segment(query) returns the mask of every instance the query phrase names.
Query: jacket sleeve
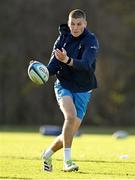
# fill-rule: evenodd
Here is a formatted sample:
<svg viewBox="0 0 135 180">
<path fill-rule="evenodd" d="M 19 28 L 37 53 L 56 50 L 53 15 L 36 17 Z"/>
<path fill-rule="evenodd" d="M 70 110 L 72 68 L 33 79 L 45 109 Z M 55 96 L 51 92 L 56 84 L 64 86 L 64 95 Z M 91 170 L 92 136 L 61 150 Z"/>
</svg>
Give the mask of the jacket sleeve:
<svg viewBox="0 0 135 180">
<path fill-rule="evenodd" d="M 89 71 L 91 69 L 92 65 L 96 60 L 97 52 L 98 54 L 99 45 L 98 41 L 94 35 L 90 41 L 89 39 L 84 42 L 84 50 L 82 56 L 82 58 L 80 59 L 74 59 L 73 57 L 73 68 L 77 69 L 78 70 L 82 70 Z"/>
<path fill-rule="evenodd" d="M 54 52 L 56 48 L 60 48 L 60 44 L 61 36 L 59 36 L 55 42 L 53 48 L 51 55 L 51 57 L 49 62 L 47 66 L 49 73 L 50 76 L 55 75 L 59 69 L 60 67 L 59 68 L 59 63 L 57 59 L 55 57 Z"/>
</svg>

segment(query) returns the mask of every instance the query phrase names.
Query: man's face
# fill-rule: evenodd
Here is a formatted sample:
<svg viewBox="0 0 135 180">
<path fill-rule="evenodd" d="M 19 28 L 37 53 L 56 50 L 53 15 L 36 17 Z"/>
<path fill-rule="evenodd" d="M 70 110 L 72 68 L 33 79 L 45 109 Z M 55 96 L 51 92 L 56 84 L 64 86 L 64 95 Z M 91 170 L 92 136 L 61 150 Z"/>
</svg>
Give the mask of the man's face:
<svg viewBox="0 0 135 180">
<path fill-rule="evenodd" d="M 77 18 L 77 19 L 69 17 L 68 24 L 69 27 L 72 35 L 75 37 L 77 37 L 81 35 L 83 33 L 84 29 L 87 25 L 87 23 L 85 19 L 81 18 Z"/>
</svg>

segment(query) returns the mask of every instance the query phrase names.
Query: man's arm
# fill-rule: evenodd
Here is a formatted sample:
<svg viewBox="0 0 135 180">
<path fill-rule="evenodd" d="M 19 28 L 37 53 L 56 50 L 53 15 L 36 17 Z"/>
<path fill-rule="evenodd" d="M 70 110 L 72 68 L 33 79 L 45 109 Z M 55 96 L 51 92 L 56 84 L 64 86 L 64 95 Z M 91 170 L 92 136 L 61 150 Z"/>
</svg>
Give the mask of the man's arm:
<svg viewBox="0 0 135 180">
<path fill-rule="evenodd" d="M 89 43 L 86 43 L 85 45 L 83 54 L 81 59 L 75 59 L 68 57 L 66 52 L 65 49 L 62 49 L 62 51 L 58 49 L 55 50 L 55 57 L 60 61 L 70 66 L 72 66 L 76 69 L 80 70 L 84 70 L 88 71 L 91 67 L 91 66 L 94 62 L 96 59 L 97 54 L 99 47 L 98 41 L 95 39 L 94 38 L 93 42 Z"/>
<path fill-rule="evenodd" d="M 53 48 L 51 55 L 51 57 L 49 62 L 47 66 L 49 73 L 49 75 L 53 75 L 56 74 L 59 69 L 59 65 L 58 61 L 55 56 L 55 49 L 58 48 L 59 48 L 60 44 L 61 36 L 59 36 L 55 42 Z"/>
</svg>

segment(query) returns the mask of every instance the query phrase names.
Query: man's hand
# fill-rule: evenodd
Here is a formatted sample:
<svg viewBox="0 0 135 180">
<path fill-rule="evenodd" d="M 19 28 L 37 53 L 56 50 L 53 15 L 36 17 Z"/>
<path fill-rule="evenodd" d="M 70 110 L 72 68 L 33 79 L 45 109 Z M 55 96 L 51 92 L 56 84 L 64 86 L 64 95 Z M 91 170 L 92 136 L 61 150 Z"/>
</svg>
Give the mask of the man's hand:
<svg viewBox="0 0 135 180">
<path fill-rule="evenodd" d="M 62 51 L 58 49 L 55 50 L 55 57 L 60 61 L 64 63 L 68 63 L 67 62 L 69 58 L 67 55 L 67 53 L 65 49 L 63 48 L 62 47 Z"/>
</svg>

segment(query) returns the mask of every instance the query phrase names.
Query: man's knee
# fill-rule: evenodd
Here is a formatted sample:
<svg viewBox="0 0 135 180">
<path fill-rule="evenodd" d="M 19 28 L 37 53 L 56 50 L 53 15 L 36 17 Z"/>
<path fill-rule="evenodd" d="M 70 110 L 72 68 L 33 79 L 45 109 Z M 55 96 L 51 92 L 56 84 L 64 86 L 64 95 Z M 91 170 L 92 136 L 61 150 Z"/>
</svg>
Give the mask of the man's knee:
<svg viewBox="0 0 135 180">
<path fill-rule="evenodd" d="M 65 119 L 69 122 L 72 123 L 76 120 L 76 114 L 73 112 L 69 112 L 69 114 L 68 112 Z"/>
</svg>

